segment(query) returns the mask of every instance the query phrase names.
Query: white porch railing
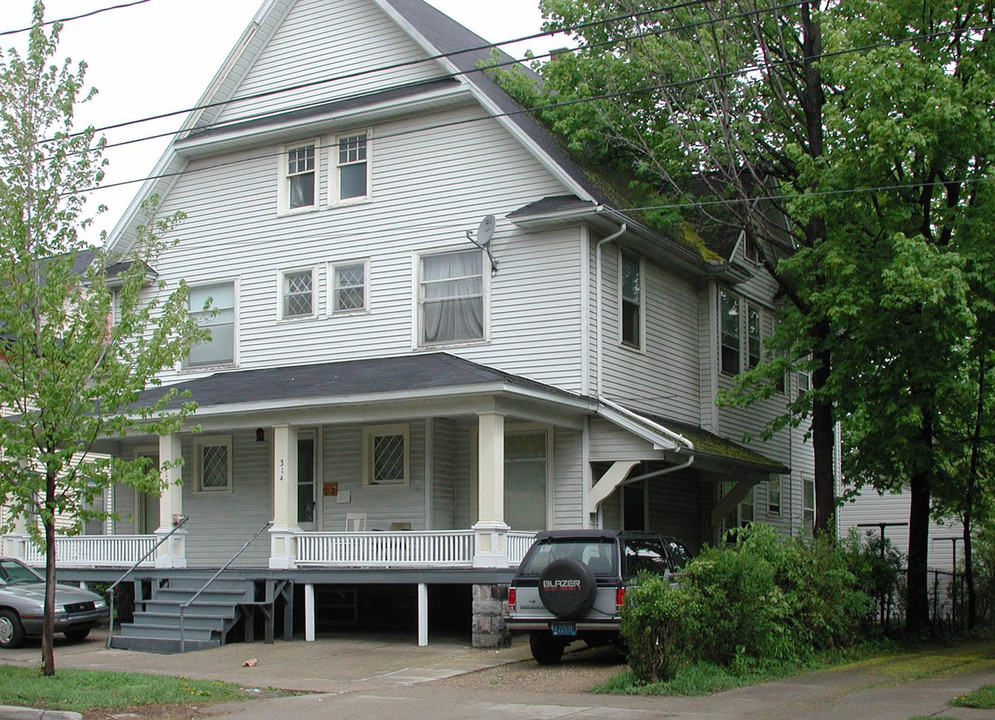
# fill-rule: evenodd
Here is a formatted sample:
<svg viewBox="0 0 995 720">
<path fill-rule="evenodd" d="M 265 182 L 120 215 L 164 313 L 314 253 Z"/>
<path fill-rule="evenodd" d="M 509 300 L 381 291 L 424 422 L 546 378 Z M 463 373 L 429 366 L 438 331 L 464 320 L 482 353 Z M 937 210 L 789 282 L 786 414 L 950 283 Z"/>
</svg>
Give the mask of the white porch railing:
<svg viewBox="0 0 995 720">
<path fill-rule="evenodd" d="M 507 552 L 510 565 L 515 566 L 520 564 L 525 554 L 531 545 L 537 533 L 524 531 L 509 531 L 507 534 Z"/>
<path fill-rule="evenodd" d="M 471 566 L 473 558 L 473 532 L 469 530 L 447 530 L 443 531 L 354 532 L 307 532 L 297 534 L 297 565 L 384 567 Z"/>
<path fill-rule="evenodd" d="M 58 567 L 127 567 L 149 552 L 157 542 L 157 537 L 153 535 L 89 535 L 91 536 L 56 537 L 56 559 Z M 30 565 L 43 566 L 45 562 L 45 554 L 33 542 L 26 544 L 26 554 L 24 561 Z M 154 565 L 154 558 L 150 558 L 143 565 Z"/>
<path fill-rule="evenodd" d="M 474 532 L 470 530 L 442 530 L 438 531 L 361 532 L 303 532 L 297 534 L 297 564 L 301 566 L 382 567 L 472 567 L 474 555 Z M 506 536 L 509 561 L 512 567 L 520 562 L 535 536 L 535 532 L 509 531 Z"/>
</svg>

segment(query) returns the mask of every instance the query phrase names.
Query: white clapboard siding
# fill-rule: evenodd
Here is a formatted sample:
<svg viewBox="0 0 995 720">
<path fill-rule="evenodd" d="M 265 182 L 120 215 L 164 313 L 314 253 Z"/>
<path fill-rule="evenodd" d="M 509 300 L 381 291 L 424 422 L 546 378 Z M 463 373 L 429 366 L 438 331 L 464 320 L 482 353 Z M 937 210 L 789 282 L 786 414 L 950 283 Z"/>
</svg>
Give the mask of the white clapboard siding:
<svg viewBox="0 0 995 720">
<path fill-rule="evenodd" d="M 592 462 L 600 461 L 643 460 L 663 459 L 663 451 L 655 450 L 649 442 L 611 422 L 600 418 L 593 418 L 590 422 L 590 458 Z"/>
<path fill-rule="evenodd" d="M 412 350 L 414 278 L 417 251 L 471 248 L 464 235 L 487 214 L 495 214 L 499 221 L 492 245 L 500 270 L 491 280 L 490 343 L 457 349 L 463 357 L 568 389 L 581 389 L 580 235 L 576 228 L 533 235 L 517 229 L 502 216 L 538 198 L 563 191 L 557 181 L 492 119 L 469 125 L 386 139 L 373 148 L 372 202 L 329 208 L 325 197 L 320 210 L 281 218 L 276 213 L 277 172 L 274 159 L 253 159 L 260 151 L 244 151 L 230 156 L 248 161 L 218 168 L 219 158 L 196 160 L 190 169 L 211 168 L 183 176 L 164 202 L 164 213 L 182 209 L 189 216 L 179 232 L 180 242 L 164 259 L 159 273 L 166 279 L 182 277 L 193 283 L 236 277 L 239 285 L 238 352 L 240 368 L 336 361 L 407 353 Z M 329 316 L 327 261 L 369 258 L 371 289 L 368 314 Z M 318 268 L 318 314 L 311 320 L 279 321 L 277 314 L 279 271 L 312 265 Z M 383 126 L 386 135 L 451 119 L 482 118 L 482 110 L 465 108 Z M 181 372 L 165 379 L 170 382 L 192 376 Z"/>
<path fill-rule="evenodd" d="M 879 542 L 880 532 L 879 527 L 857 527 L 862 524 L 891 523 L 909 523 L 911 494 L 908 490 L 895 494 L 890 493 L 880 494 L 872 488 L 866 486 L 859 493 L 856 499 L 841 506 L 839 510 L 840 535 L 845 536 L 854 528 L 875 543 Z M 963 537 L 963 525 L 954 518 L 942 521 L 931 520 L 929 528 L 930 539 L 928 557 L 928 568 L 949 572 L 953 570 L 954 557 L 953 552 L 954 542 L 944 538 Z M 885 537 L 901 552 L 908 553 L 910 529 L 906 526 L 885 527 Z M 957 541 L 957 570 L 964 571 L 963 542 Z"/>
<path fill-rule="evenodd" d="M 230 492 L 201 492 L 197 490 L 194 475 L 193 437 L 185 436 L 182 443 L 183 457 L 191 460 L 183 465 L 183 510 L 189 519 L 184 526 L 186 533 L 186 555 L 189 566 L 216 566 L 227 561 L 266 523 L 273 519 L 270 442 L 256 442 L 254 430 L 231 432 L 232 487 Z M 240 566 L 266 567 L 270 552 L 270 539 L 268 533 L 263 532 L 234 563 Z M 213 432 L 199 437 L 214 437 Z"/>
<path fill-rule="evenodd" d="M 668 270 L 646 258 L 643 259 L 643 311 L 645 315 L 644 350 L 636 350 L 622 345 L 620 339 L 619 253 L 613 244 L 604 249 L 602 255 L 602 289 L 603 394 L 617 402 L 692 424 L 699 424 L 699 387 L 700 371 L 698 362 L 699 342 L 697 284 L 695 279 Z M 596 327 L 591 342 L 592 354 L 597 352 Z"/>
<path fill-rule="evenodd" d="M 558 429 L 554 431 L 554 456 L 550 460 L 553 466 L 554 487 L 553 492 L 553 529 L 570 529 L 584 526 L 584 470 L 582 460 L 583 433 L 577 431 Z"/>
<path fill-rule="evenodd" d="M 342 78 L 335 81 L 297 90 L 231 104 L 221 115 L 221 121 L 231 121 L 265 112 L 274 112 L 312 103 L 358 95 L 439 76 L 443 72 L 436 62 L 428 62 L 377 72 L 368 71 L 428 57 L 426 53 L 369 0 L 299 0 L 267 44 L 238 88 L 234 97 L 247 97 L 284 88 L 334 78 Z"/>
</svg>

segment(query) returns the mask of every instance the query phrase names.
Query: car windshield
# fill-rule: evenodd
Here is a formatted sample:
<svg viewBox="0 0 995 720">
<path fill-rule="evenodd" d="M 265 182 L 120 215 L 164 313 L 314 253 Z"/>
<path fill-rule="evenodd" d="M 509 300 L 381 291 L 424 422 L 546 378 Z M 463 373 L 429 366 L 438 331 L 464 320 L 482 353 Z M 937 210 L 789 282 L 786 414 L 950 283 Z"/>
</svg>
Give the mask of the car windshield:
<svg viewBox="0 0 995 720">
<path fill-rule="evenodd" d="M 43 582 L 43 579 L 32 569 L 15 561 L 5 559 L 0 561 L 0 579 L 4 584 L 11 585 Z"/>
<path fill-rule="evenodd" d="M 530 554 L 520 571 L 521 574 L 539 576 L 552 561 L 562 558 L 571 558 L 587 565 L 595 576 L 616 575 L 617 569 L 613 542 L 598 539 L 584 540 L 571 539 L 562 541 L 552 540 L 536 546 Z"/>
</svg>

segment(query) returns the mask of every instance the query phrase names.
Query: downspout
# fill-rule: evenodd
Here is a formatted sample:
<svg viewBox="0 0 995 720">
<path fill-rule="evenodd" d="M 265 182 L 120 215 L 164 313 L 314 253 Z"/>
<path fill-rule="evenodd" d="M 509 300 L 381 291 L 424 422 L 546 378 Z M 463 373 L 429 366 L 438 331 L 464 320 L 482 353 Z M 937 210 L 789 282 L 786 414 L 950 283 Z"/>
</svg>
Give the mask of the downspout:
<svg viewBox="0 0 995 720">
<path fill-rule="evenodd" d="M 602 246 L 618 238 L 627 231 L 627 225 L 623 222 L 618 231 L 604 238 L 597 243 L 596 248 L 596 331 L 597 338 L 596 365 L 597 380 L 596 385 L 596 397 L 601 398 L 602 394 L 602 360 L 603 356 L 602 345 L 602 259 Z"/>
</svg>

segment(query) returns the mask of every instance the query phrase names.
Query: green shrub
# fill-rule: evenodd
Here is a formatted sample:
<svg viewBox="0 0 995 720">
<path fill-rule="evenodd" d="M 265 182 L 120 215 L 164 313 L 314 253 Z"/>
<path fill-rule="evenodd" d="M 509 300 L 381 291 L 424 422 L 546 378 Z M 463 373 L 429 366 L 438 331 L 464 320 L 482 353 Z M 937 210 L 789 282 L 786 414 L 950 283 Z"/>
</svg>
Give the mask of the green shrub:
<svg viewBox="0 0 995 720">
<path fill-rule="evenodd" d="M 670 679 L 678 668 L 692 658 L 697 630 L 695 622 L 699 613 L 694 606 L 695 600 L 686 586 L 673 585 L 653 573 L 640 573 L 635 585 L 629 587 L 621 614 L 620 631 L 629 650 L 629 665 L 639 681 L 650 682 L 660 679 Z"/>
<path fill-rule="evenodd" d="M 730 668 L 736 674 L 750 673 L 767 666 L 806 661 L 817 651 L 854 642 L 859 635 L 860 622 L 874 607 L 849 568 L 849 557 L 828 542 L 785 540 L 771 526 L 755 525 L 731 532 L 732 544 L 724 548 L 707 548 L 686 567 L 677 586 L 646 576 L 628 593 L 620 631 L 630 650 L 630 666 L 643 682 L 669 679 L 680 665 L 706 661 Z"/>
</svg>

